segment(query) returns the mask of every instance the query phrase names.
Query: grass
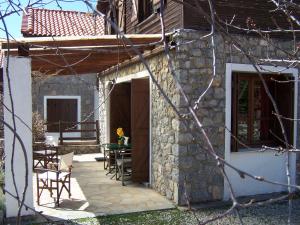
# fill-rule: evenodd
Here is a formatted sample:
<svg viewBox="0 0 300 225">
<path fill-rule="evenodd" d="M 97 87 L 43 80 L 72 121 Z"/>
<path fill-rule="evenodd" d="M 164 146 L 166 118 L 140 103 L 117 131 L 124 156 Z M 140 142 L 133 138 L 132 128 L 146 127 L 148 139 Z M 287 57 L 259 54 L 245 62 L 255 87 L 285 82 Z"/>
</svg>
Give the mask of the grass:
<svg viewBox="0 0 300 225">
<path fill-rule="evenodd" d="M 87 218 L 69 221 L 50 223 L 41 223 L 44 225 L 51 225 L 49 224 L 58 225 L 120 225 L 118 224 L 127 225 L 189 225 L 198 224 L 198 219 L 202 221 L 212 218 L 224 212 L 229 207 L 221 207 L 219 208 L 210 208 L 200 209 L 194 212 L 175 209 L 156 211 L 141 212 L 135 213 L 116 215 L 103 216 L 92 218 Z M 260 207 L 256 207 L 240 210 L 241 215 L 245 224 L 250 225 L 270 225 L 287 224 L 287 201 L 279 203 Z M 235 225 L 240 224 L 235 213 L 219 220 L 209 224 L 211 225 Z M 294 201 L 292 223 L 293 225 L 300 224 L 300 199 Z"/>
<path fill-rule="evenodd" d="M 0 191 L 0 211 L 2 211 L 5 207 L 5 200 L 4 195 L 1 189 Z"/>
<path fill-rule="evenodd" d="M 50 224 L 55 224 L 60 225 L 64 224 L 73 225 L 77 224 L 88 225 L 115 225 L 119 224 L 126 225 L 132 225 L 136 224 L 143 225 L 161 225 L 168 224 L 177 225 L 181 225 L 184 218 L 184 215 L 188 212 L 183 212 L 177 209 L 170 209 L 172 210 L 151 211 L 116 215 L 103 216 L 92 218 L 85 218 L 71 221 L 67 222 L 63 222 L 49 223 Z"/>
<path fill-rule="evenodd" d="M 75 221 L 79 224 L 102 224 L 109 225 L 122 224 L 126 225 L 137 224 L 143 224 L 148 225 L 153 224 L 157 225 L 170 224 L 171 220 L 173 225 L 181 224 L 180 222 L 182 218 L 182 212 L 177 209 L 176 209 L 171 210 L 156 211 L 148 212 L 134 213 L 118 215 L 105 216 L 94 218 L 90 218 L 82 219 Z"/>
</svg>

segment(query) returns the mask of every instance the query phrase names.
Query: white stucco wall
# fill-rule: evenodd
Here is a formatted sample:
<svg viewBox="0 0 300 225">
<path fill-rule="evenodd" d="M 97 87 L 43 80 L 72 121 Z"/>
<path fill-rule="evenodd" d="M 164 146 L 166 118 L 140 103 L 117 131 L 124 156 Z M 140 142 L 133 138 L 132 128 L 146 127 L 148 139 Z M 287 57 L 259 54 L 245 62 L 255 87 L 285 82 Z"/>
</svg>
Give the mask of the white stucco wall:
<svg viewBox="0 0 300 225">
<path fill-rule="evenodd" d="M 231 147 L 231 134 L 227 130 L 225 133 L 225 160 L 232 165 L 244 171 L 256 176 L 261 176 L 271 181 L 287 184 L 286 167 L 285 169 L 286 155 L 276 156 L 275 152 L 265 151 L 267 152 L 249 151 L 231 152 L 230 145 Z M 233 170 L 228 167 L 224 167 L 236 196 L 243 196 L 278 192 L 287 190 L 286 187 L 260 182 L 249 178 L 243 179 Z M 252 65 L 244 64 L 239 64 L 227 63 L 226 68 L 226 122 L 225 120 L 226 127 L 230 129 L 231 125 L 231 100 L 232 94 L 231 92 L 232 72 L 246 72 L 256 74 L 256 70 Z M 265 66 L 261 66 L 261 73 L 272 73 L 279 72 L 293 75 L 297 81 L 298 78 L 298 69 L 289 69 L 281 67 Z M 296 174 L 296 154 L 291 154 L 290 161 L 291 180 L 292 184 L 295 184 Z M 298 82 L 295 82 L 294 102 L 294 118 L 297 118 L 298 90 Z M 223 199 L 227 201 L 230 197 L 228 184 L 225 180 L 224 185 L 224 192 Z M 294 146 L 296 146 L 297 138 L 297 120 L 294 123 Z"/>
<path fill-rule="evenodd" d="M 257 176 L 261 176 L 271 181 L 281 182 L 286 184 L 287 180 L 285 166 L 285 159 L 286 155 L 276 156 L 273 151 L 260 152 L 252 151 L 245 152 L 237 152 L 231 153 L 229 159 L 227 156 L 226 160 L 234 166 L 240 169 L 249 173 Z M 270 193 L 277 192 L 286 191 L 288 188 L 276 185 L 268 184 L 264 182 L 256 181 L 247 177 L 243 180 L 234 170 L 227 168 L 226 171 L 232 185 L 234 189 L 236 196 L 245 196 L 250 195 Z M 224 193 L 224 200 L 228 200 L 230 198 L 229 189 L 225 182 Z M 291 167 L 293 171 L 292 175 L 293 179 L 292 179 L 295 184 L 295 175 L 294 171 L 295 165 L 294 160 L 295 154 L 291 154 L 293 155 L 291 162 L 292 162 Z"/>
<path fill-rule="evenodd" d="M 32 126 L 32 106 L 31 83 L 31 59 L 23 57 L 10 57 L 9 64 L 9 72 L 8 74 L 10 78 L 15 114 L 19 117 L 31 128 Z M 26 193 L 25 204 L 30 207 L 33 207 L 33 198 L 32 175 L 32 134 L 28 127 L 25 126 L 20 120 L 16 118 L 16 126 L 17 132 L 21 137 L 25 146 L 28 159 L 28 188 Z M 4 125 L 5 149 L 5 188 L 15 195 L 16 193 L 13 184 L 11 169 L 11 161 L 13 137 L 13 133 Z M 20 143 L 16 140 L 14 162 L 15 178 L 17 186 L 17 190 L 20 197 L 22 195 L 25 183 L 25 176 L 26 166 Z M 16 200 L 6 193 L 5 197 L 6 199 L 6 213 L 7 217 L 13 217 L 17 216 L 18 210 L 18 204 Z M 11 104 L 9 96 L 8 85 L 5 67 L 4 65 L 4 104 L 11 110 Z M 4 120 L 13 127 L 12 115 L 8 110 L 4 109 Z M 30 215 L 34 213 L 30 210 L 26 210 L 24 206 L 22 209 L 22 215 Z"/>
</svg>

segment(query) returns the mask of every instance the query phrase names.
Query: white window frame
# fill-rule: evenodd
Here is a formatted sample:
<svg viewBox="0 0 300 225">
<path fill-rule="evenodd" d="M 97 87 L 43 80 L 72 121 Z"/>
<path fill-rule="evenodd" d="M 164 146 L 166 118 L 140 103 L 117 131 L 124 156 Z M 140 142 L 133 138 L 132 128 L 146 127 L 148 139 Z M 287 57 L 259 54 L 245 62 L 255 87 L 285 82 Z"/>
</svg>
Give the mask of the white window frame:
<svg viewBox="0 0 300 225">
<path fill-rule="evenodd" d="M 256 69 L 250 64 L 245 64 L 227 63 L 226 65 L 225 84 L 226 88 L 225 118 L 225 127 L 226 125 L 225 134 L 225 160 L 229 163 L 233 164 L 237 162 L 236 159 L 245 157 L 246 158 L 252 154 L 261 154 L 261 157 L 269 157 L 273 155 L 273 153 L 259 153 L 255 151 L 253 152 L 251 151 L 231 152 L 231 134 L 227 129 L 231 129 L 231 114 L 232 109 L 231 105 L 232 101 L 232 74 L 235 72 L 240 72 L 253 73 L 253 75 L 257 75 Z M 264 74 L 273 74 L 279 72 L 283 74 L 289 74 L 295 78 L 294 87 L 294 118 L 297 118 L 298 114 L 298 70 L 293 68 L 286 68 L 278 66 L 278 67 L 263 65 L 259 66 L 259 71 Z M 296 177 L 296 154 L 292 153 L 290 159 L 292 183 L 295 183 Z M 295 119 L 293 126 L 293 145 L 296 146 L 297 140 L 297 122 Z M 228 196 L 228 188 L 227 183 L 228 182 L 224 181 L 224 200 L 227 200 Z M 229 174 L 232 170 L 225 166 L 225 171 Z M 256 162 L 252 162 L 253 166 Z"/>
</svg>

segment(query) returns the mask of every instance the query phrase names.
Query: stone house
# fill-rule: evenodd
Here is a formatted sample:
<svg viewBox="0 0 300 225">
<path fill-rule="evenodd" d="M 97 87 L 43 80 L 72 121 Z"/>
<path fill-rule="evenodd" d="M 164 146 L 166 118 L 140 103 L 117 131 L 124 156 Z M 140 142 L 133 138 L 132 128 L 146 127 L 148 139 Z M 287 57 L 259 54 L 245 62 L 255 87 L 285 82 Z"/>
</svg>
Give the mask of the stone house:
<svg viewBox="0 0 300 225">
<path fill-rule="evenodd" d="M 115 81 L 108 103 L 98 112 L 101 123 L 101 137 L 103 142 L 115 142 L 115 128 L 122 126 L 131 139 L 133 148 L 133 180 L 149 183 L 151 187 L 177 204 L 186 204 L 187 198 L 192 202 L 227 200 L 230 196 L 228 187 L 213 158 L 204 150 L 207 146 L 193 120 L 189 118 L 189 128 L 185 127 L 183 121 L 177 117 L 150 77 L 144 64 L 137 57 L 99 73 L 100 102 L 108 96 L 108 90 L 112 87 L 111 80 Z M 216 75 L 210 89 L 200 102 L 197 113 L 216 151 L 229 163 L 250 173 L 283 183 L 287 182 L 285 171 L 285 154 L 276 157 L 273 151 L 258 152 L 262 145 L 278 146 L 283 144 L 275 137 L 282 138 L 279 125 L 272 113 L 273 107 L 264 90 L 256 70 L 247 57 L 231 45 L 229 39 L 218 31 L 215 35 L 216 57 Z M 213 74 L 212 62 L 213 54 L 210 38 L 202 38 L 210 32 L 210 26 L 202 15 L 201 16 L 187 4 L 180 4 L 173 1 L 165 1 L 165 27 L 167 32 L 171 32 L 168 43 L 172 46 L 171 58 L 179 84 L 182 86 L 191 104 L 195 102 L 211 81 Z M 265 63 L 259 66 L 282 115 L 298 118 L 298 82 L 272 82 L 272 80 L 298 80 L 298 68 L 286 68 Z M 147 34 L 161 32 L 159 17 L 159 1 L 142 0 L 126 1 L 118 7 L 118 24 L 125 33 Z M 265 1 L 250 2 L 246 1 L 232 1 L 228 4 L 221 1 L 215 1 L 216 14 L 224 21 L 230 21 L 235 14 L 234 25 L 246 27 L 250 18 L 257 28 L 266 29 L 277 29 L 271 19 L 274 12 L 266 10 L 274 8 L 271 2 Z M 254 33 L 248 34 L 229 27 L 231 37 L 252 54 L 259 59 L 285 57 L 284 50 L 292 50 L 292 38 L 285 36 L 271 36 L 271 42 Z M 155 78 L 171 101 L 183 114 L 187 114 L 187 105 L 177 87 L 168 67 L 168 62 L 162 46 L 143 54 Z M 253 195 L 285 191 L 283 187 L 264 183 L 247 178 L 243 179 L 231 169 L 227 167 L 225 169 L 237 196 Z M 290 143 L 298 147 L 297 130 L 297 122 L 283 121 Z M 292 154 L 290 159 L 293 184 L 296 176 L 296 155 Z M 107 5 L 102 1 L 98 1 L 98 10 L 104 13 L 108 12 Z M 289 27 L 281 14 L 276 22 L 282 27 Z M 209 6 L 204 2 L 200 2 L 202 7 L 209 13 Z M 235 137 L 249 147 L 241 145 Z M 275 43 L 280 48 L 275 48 L 271 43 Z"/>
<path fill-rule="evenodd" d="M 48 59 L 55 62 L 60 56 L 51 48 L 59 43 L 61 48 L 90 47 L 87 51 L 69 53 L 66 57 L 74 62 L 78 61 L 78 54 L 82 57 L 93 49 L 105 48 L 111 51 L 94 51 L 92 57 L 75 65 L 74 69 L 79 73 L 98 72 L 99 104 L 99 117 L 101 129 L 101 142 L 116 142 L 116 127 L 123 127 L 132 144 L 132 181 L 147 183 L 152 188 L 177 204 L 182 205 L 187 203 L 187 198 L 193 203 L 209 201 L 228 200 L 230 196 L 227 184 L 217 167 L 216 160 L 205 151 L 208 145 L 187 112 L 187 104 L 181 95 L 171 74 L 161 40 L 160 30 L 159 18 L 153 9 L 160 10 L 156 1 L 141 0 L 139 1 L 126 1 L 117 12 L 122 22 L 117 21 L 132 43 L 139 46 L 145 59 L 157 82 L 188 123 L 188 128 L 174 112 L 150 77 L 145 66 L 134 52 L 128 51 L 129 45 L 123 44 L 115 34 L 98 37 L 86 37 L 58 38 L 54 41 L 50 38 L 26 39 L 24 43 L 30 45 L 27 57 L 15 57 L 13 62 L 23 64 L 27 71 L 24 77 L 24 83 L 30 83 L 30 71 L 50 71 L 54 74 L 58 66 L 45 62 L 42 66 L 38 54 L 49 52 Z M 196 112 L 216 151 L 229 163 L 252 174 L 265 177 L 273 181 L 286 183 L 285 166 L 286 154 L 275 155 L 273 151 L 258 151 L 261 145 L 282 146 L 280 129 L 272 113 L 273 109 L 255 69 L 247 57 L 232 45 L 228 36 L 221 32 L 215 32 L 216 75 L 209 90 L 200 102 Z M 209 84 L 213 74 L 212 62 L 213 54 L 210 36 L 202 38 L 209 33 L 209 24 L 195 12 L 183 5 L 170 1 L 166 1 L 166 23 L 167 37 L 170 48 L 170 57 L 174 66 L 176 77 L 191 103 L 195 102 Z M 298 80 L 298 68 L 288 68 L 264 63 L 258 68 L 263 75 L 282 115 L 288 117 L 298 118 L 298 82 L 289 82 Z M 291 50 L 293 40 L 289 37 L 271 36 L 268 42 L 260 36 L 237 32 L 232 28 L 229 36 L 249 52 L 259 59 L 285 57 L 284 50 Z M 232 15 L 242 15 L 236 17 L 239 26 L 247 27 L 247 14 L 251 15 L 259 28 L 274 28 L 273 22 L 265 15 L 275 12 L 264 11 L 273 5 L 267 1 L 258 1 L 254 8 L 251 1 L 231 1 L 230 5 L 223 5 L 222 1 L 215 1 L 216 12 L 223 20 L 231 19 Z M 242 178 L 230 168 L 224 167 L 237 196 L 244 196 L 286 191 L 282 186 L 272 185 L 246 178 Z M 291 145 L 298 146 L 298 129 L 296 121 L 283 121 Z M 290 159 L 292 184 L 296 182 L 296 155 L 292 153 Z M 17 55 L 20 43 L 11 43 L 11 54 Z M 26 109 L 26 121 L 30 121 L 30 108 L 25 103 L 20 110 Z M 106 12 L 105 2 L 99 1 L 98 7 L 100 11 Z M 279 18 L 278 23 L 284 28 L 288 24 Z M 30 98 L 30 85 L 26 85 L 24 89 Z M 30 149 L 31 139 L 24 135 L 26 141 Z M 43 49 L 35 49 L 30 46 L 48 46 Z M 10 65 L 17 75 L 21 72 L 16 68 Z M 209 11 L 208 6 L 201 2 L 202 6 Z M 276 48 L 270 43 L 275 43 L 281 48 Z M 236 138 L 248 146 L 241 145 Z M 126 13 L 122 14 L 122 9 L 126 8 Z M 150 2 L 156 3 L 147 8 Z M 276 82 L 272 80 L 283 81 L 287 82 Z M 262 10 L 255 10 L 261 6 Z M 15 80 L 16 86 L 20 84 Z"/>
<path fill-rule="evenodd" d="M 67 71 L 59 70 L 59 66 L 56 74 L 47 74 L 47 71 L 33 71 L 32 83 L 33 111 L 38 111 L 45 120 L 49 123 L 61 121 L 80 121 L 88 119 L 87 121 L 96 121 L 99 116 L 93 113 L 98 104 L 97 73 L 93 72 L 79 76 L 77 71 L 70 69 Z M 24 38 L 54 37 L 62 37 L 85 36 L 91 36 L 102 35 L 105 33 L 104 26 L 104 20 L 100 17 L 89 13 L 73 11 L 43 9 L 37 8 L 27 8 L 26 13 L 23 14 L 21 32 Z M 58 125 L 47 125 L 47 131 L 52 135 L 58 135 Z M 88 136 L 96 136 L 92 133 L 74 133 L 67 133 L 64 135 L 73 137 Z M 57 60 L 57 64 L 64 64 L 63 58 Z M 54 75 L 63 75 L 64 76 L 56 76 Z M 89 125 L 80 125 L 83 126 L 91 126 Z M 88 127 L 82 128 L 83 129 L 88 129 Z"/>
</svg>

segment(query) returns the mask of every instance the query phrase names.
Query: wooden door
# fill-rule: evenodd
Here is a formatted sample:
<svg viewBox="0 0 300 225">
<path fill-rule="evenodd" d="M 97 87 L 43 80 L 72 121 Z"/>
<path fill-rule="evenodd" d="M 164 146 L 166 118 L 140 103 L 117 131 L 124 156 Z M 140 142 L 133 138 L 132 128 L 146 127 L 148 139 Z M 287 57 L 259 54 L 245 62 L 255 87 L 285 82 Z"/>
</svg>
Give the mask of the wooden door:
<svg viewBox="0 0 300 225">
<path fill-rule="evenodd" d="M 77 99 L 47 99 L 47 122 L 50 123 L 47 127 L 47 131 L 50 132 L 59 132 L 59 127 L 57 123 L 60 121 L 71 122 L 77 122 L 77 115 L 78 117 L 77 110 L 78 110 Z M 71 125 L 69 124 L 62 124 L 63 128 L 68 127 Z"/>
<path fill-rule="evenodd" d="M 290 82 L 286 82 L 288 78 L 283 75 L 281 76 L 275 76 L 274 80 L 279 80 L 284 82 L 274 82 L 274 91 L 275 93 L 273 95 L 279 111 L 279 114 L 285 117 L 289 118 L 293 118 L 294 106 L 294 82 L 290 79 L 294 78 L 290 77 L 289 76 Z M 293 129 L 294 121 L 292 120 L 282 119 L 283 125 L 290 145 L 294 144 L 293 143 Z M 277 116 L 273 116 L 274 120 L 274 133 L 282 140 L 284 140 L 282 133 L 281 127 L 276 117 Z M 284 147 L 284 143 L 280 142 L 279 143 Z"/>
<path fill-rule="evenodd" d="M 119 84 L 115 85 L 114 89 L 111 93 L 110 100 L 110 142 L 113 143 L 117 143 L 117 136 L 116 132 L 117 128 L 122 127 L 124 131 L 125 136 L 127 136 L 131 137 L 131 118 L 130 113 L 131 115 L 130 98 L 130 83 L 121 83 L 123 84 Z"/>
<path fill-rule="evenodd" d="M 132 180 L 135 182 L 149 182 L 149 79 L 133 79 L 131 83 L 131 114 L 132 148 Z"/>
</svg>

